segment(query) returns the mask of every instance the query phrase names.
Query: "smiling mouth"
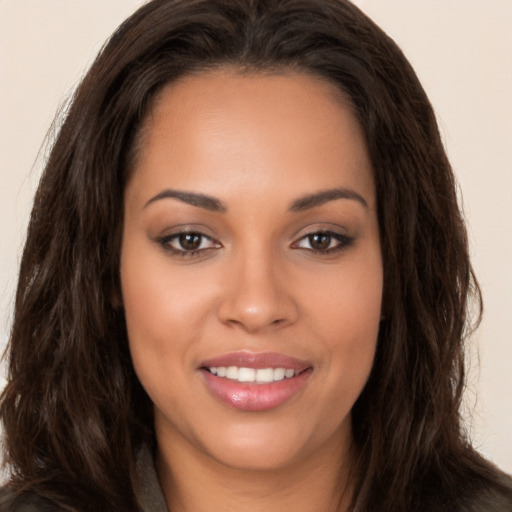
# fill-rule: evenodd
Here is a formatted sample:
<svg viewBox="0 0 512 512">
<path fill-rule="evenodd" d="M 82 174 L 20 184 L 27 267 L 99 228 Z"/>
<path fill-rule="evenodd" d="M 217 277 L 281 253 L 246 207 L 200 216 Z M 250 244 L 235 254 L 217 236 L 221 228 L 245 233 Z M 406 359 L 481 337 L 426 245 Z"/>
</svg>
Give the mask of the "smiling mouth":
<svg viewBox="0 0 512 512">
<path fill-rule="evenodd" d="M 213 375 L 242 383 L 268 384 L 281 381 L 285 379 L 289 379 L 299 375 L 301 371 L 290 368 L 279 367 L 275 368 L 270 367 L 266 368 L 254 368 L 231 366 L 221 366 L 217 367 L 206 367 L 205 369 Z"/>
<path fill-rule="evenodd" d="M 313 366 L 308 362 L 279 353 L 253 353 L 242 351 L 220 356 L 202 363 L 199 368 L 203 376 L 206 387 L 212 396 L 231 407 L 242 411 L 253 412 L 260 412 L 270 410 L 283 405 L 299 394 L 306 385 L 313 370 Z"/>
</svg>

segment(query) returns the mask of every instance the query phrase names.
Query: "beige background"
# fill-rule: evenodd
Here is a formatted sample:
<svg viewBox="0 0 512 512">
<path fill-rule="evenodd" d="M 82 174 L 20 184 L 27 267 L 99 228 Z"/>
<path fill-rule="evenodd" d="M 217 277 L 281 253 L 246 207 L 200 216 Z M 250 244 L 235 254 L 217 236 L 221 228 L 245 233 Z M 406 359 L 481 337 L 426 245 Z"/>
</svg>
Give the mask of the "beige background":
<svg viewBox="0 0 512 512">
<path fill-rule="evenodd" d="M 447 148 L 460 182 L 470 234 L 473 259 L 483 290 L 486 309 L 483 324 L 473 339 L 472 370 L 466 397 L 470 413 L 466 414 L 475 444 L 485 455 L 512 474 L 512 130 L 512 0 L 356 0 L 357 4 L 396 40 L 413 64 L 436 109 Z M 57 110 L 72 90 L 106 38 L 122 20 L 143 2 L 139 0 L 0 0 L 0 346 L 4 347 L 8 332 L 18 263 L 31 202 L 44 156 L 43 140 Z"/>
</svg>

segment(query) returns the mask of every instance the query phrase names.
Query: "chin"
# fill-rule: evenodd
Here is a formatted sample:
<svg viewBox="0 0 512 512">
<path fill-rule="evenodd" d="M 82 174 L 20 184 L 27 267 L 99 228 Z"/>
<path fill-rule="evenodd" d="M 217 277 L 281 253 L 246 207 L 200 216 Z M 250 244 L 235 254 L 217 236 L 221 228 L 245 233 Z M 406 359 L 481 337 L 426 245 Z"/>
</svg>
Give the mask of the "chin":
<svg viewBox="0 0 512 512">
<path fill-rule="evenodd" d="M 235 441 L 226 439 L 225 442 L 216 444 L 212 449 L 212 455 L 222 464 L 231 468 L 243 471 L 275 471 L 283 469 L 296 463 L 298 458 L 299 453 L 303 456 L 303 451 L 301 447 L 285 441 L 279 437 L 269 438 L 269 436 L 259 436 L 251 438 L 243 438 Z"/>
<path fill-rule="evenodd" d="M 333 430 L 329 429 L 329 425 L 315 428 L 302 424 L 297 425 L 296 416 L 290 421 L 278 422 L 268 421 L 259 421 L 248 423 L 232 423 L 214 436 L 203 436 L 203 453 L 223 465 L 239 471 L 276 471 L 299 467 L 304 461 L 311 461 L 315 454 L 319 454 L 324 446 L 333 447 L 332 440 L 336 437 L 339 441 L 339 447 L 346 446 L 351 436 L 351 422 L 349 417 Z"/>
</svg>

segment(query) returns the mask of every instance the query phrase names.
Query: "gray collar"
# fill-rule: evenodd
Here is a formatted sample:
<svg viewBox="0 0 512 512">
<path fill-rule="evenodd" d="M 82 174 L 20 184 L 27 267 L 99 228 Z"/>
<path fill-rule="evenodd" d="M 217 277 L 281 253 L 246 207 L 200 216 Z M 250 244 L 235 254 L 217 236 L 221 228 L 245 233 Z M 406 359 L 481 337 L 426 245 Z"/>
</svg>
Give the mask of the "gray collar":
<svg viewBox="0 0 512 512">
<path fill-rule="evenodd" d="M 143 446 L 138 454 L 136 464 L 140 488 L 139 499 L 143 512 L 168 512 L 162 489 L 156 471 L 154 461 L 151 451 L 147 446 Z"/>
</svg>

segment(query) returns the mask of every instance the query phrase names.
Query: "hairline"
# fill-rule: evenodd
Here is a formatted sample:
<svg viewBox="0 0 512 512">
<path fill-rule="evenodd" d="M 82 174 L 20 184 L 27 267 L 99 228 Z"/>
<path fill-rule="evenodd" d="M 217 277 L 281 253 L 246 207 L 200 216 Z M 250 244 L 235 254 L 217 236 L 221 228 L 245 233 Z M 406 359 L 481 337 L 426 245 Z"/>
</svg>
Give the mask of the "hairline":
<svg viewBox="0 0 512 512">
<path fill-rule="evenodd" d="M 211 64 L 197 65 L 166 81 L 151 97 L 148 108 L 138 123 L 132 142 L 128 150 L 129 157 L 126 164 L 125 173 L 125 191 L 137 167 L 140 154 L 147 140 L 152 118 L 165 93 L 178 84 L 194 78 L 206 78 L 220 74 L 229 77 L 257 78 L 262 77 L 307 77 L 313 79 L 323 88 L 330 98 L 345 108 L 349 109 L 356 119 L 361 129 L 366 144 L 366 133 L 355 106 L 348 93 L 343 90 L 339 83 L 317 71 L 312 70 L 302 65 L 284 63 L 279 65 L 247 64 L 240 62 L 227 60 Z"/>
</svg>

